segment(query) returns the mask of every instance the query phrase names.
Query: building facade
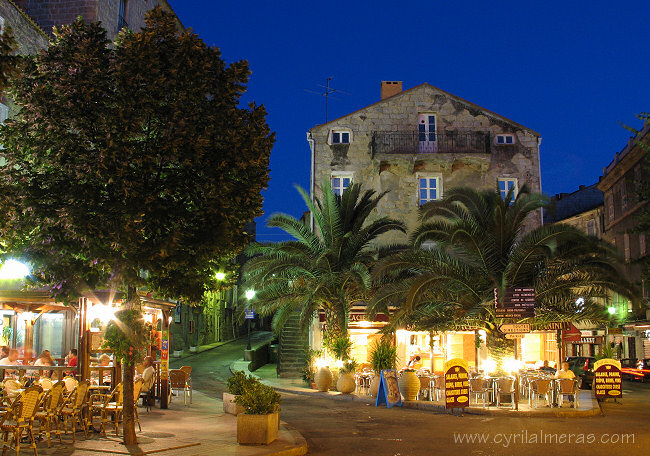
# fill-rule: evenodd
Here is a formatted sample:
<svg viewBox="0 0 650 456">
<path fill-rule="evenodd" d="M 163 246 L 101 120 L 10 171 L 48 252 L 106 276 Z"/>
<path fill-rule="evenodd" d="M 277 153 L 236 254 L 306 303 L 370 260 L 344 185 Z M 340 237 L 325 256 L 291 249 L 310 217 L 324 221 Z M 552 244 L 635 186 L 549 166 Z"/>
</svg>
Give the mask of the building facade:
<svg viewBox="0 0 650 456">
<path fill-rule="evenodd" d="M 404 91 L 400 81 L 382 81 L 380 88 L 380 100 L 364 108 L 312 128 L 306 136 L 311 149 L 311 194 L 319 195 L 323 182 L 330 181 L 334 191 L 340 195 L 352 182 L 360 183 L 363 188 L 387 193 L 378 206 L 375 217 L 391 217 L 404 221 L 410 231 L 417 226 L 419 207 L 429 201 L 441 199 L 445 191 L 454 187 L 468 187 L 498 190 L 504 198 L 510 189 L 516 192 L 525 185 L 533 192 L 541 192 L 540 159 L 540 133 L 452 94 L 425 83 Z M 455 357 L 465 358 L 476 369 L 487 356 L 484 340 L 486 335 L 469 328 L 465 331 L 431 332 L 415 332 L 404 329 L 397 330 L 395 337 L 401 366 L 406 365 L 412 357 L 419 356 L 424 366 L 440 372 L 445 361 Z M 365 320 L 364 308 L 352 308 L 348 331 L 353 344 L 353 355 L 360 364 L 367 362 L 371 342 L 380 337 L 378 332 L 386 323 L 388 317 L 380 315 L 372 322 Z M 527 341 L 519 345 L 520 358 L 532 364 L 548 360 L 553 364 L 559 360 L 555 330 L 534 332 L 526 336 Z M 319 350 L 322 336 L 321 325 L 315 324 L 310 333 L 310 346 Z M 542 224 L 542 214 L 539 210 L 525 221 L 525 229 L 534 229 Z M 385 233 L 380 241 L 389 243 L 407 240 L 403 233 Z"/>
</svg>

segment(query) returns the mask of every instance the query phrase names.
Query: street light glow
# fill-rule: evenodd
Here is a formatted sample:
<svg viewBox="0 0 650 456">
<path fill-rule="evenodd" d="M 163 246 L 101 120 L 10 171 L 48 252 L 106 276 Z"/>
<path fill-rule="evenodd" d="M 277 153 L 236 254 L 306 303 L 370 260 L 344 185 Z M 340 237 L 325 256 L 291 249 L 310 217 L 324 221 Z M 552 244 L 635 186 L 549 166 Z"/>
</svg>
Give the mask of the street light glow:
<svg viewBox="0 0 650 456">
<path fill-rule="evenodd" d="M 251 300 L 255 295 L 255 291 L 251 289 L 250 289 L 245 292 L 246 299 Z"/>
<path fill-rule="evenodd" d="M 0 269 L 0 279 L 20 279 L 25 277 L 30 274 L 29 268 L 24 264 L 16 260 L 12 259 L 7 259 Z"/>
<path fill-rule="evenodd" d="M 226 275 L 225 274 L 224 272 L 217 272 L 216 275 L 216 279 L 220 281 L 224 280 Z"/>
<path fill-rule="evenodd" d="M 610 306 L 608 309 L 609 314 L 611 314 L 612 315 L 616 313 L 616 308 L 614 306 Z"/>
</svg>

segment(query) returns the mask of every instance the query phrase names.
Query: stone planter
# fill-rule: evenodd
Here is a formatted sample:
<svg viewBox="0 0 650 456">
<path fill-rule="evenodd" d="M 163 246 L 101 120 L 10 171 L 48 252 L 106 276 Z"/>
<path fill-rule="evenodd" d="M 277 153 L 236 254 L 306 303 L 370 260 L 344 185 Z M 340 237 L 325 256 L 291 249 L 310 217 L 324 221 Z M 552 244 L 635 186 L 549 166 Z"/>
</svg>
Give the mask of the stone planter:
<svg viewBox="0 0 650 456">
<path fill-rule="evenodd" d="M 275 412 L 267 415 L 249 415 L 244 413 L 237 415 L 237 442 L 240 444 L 261 444 L 268 445 L 277 439 L 279 427 L 279 412 Z"/>
<path fill-rule="evenodd" d="M 369 391 L 369 395 L 372 397 L 376 397 L 378 393 L 379 386 L 380 380 L 380 375 L 375 375 L 370 385 Z"/>
<path fill-rule="evenodd" d="M 333 377 L 331 372 L 328 367 L 321 367 L 316 372 L 314 380 L 316 384 L 318 391 L 327 392 L 332 383 Z"/>
<path fill-rule="evenodd" d="M 174 350 L 172 354 L 173 357 L 178 357 L 182 356 L 183 352 L 182 350 Z"/>
<path fill-rule="evenodd" d="M 412 401 L 416 400 L 418 394 L 420 389 L 420 381 L 415 372 L 408 371 L 404 371 L 398 380 L 400 391 L 402 395 L 406 401 Z"/>
<path fill-rule="evenodd" d="M 198 351 L 198 347 L 196 346 L 191 346 L 190 348 L 190 352 L 196 352 Z"/>
<path fill-rule="evenodd" d="M 235 398 L 239 396 L 231 394 L 227 392 L 223 392 L 223 409 L 225 413 L 233 415 L 238 415 L 244 412 L 244 408 L 240 405 L 235 403 Z"/>
<path fill-rule="evenodd" d="M 349 394 L 354 392 L 356 388 L 355 380 L 353 374 L 349 373 L 340 373 L 338 378 L 337 385 L 337 391 L 338 391 L 344 394 Z"/>
</svg>

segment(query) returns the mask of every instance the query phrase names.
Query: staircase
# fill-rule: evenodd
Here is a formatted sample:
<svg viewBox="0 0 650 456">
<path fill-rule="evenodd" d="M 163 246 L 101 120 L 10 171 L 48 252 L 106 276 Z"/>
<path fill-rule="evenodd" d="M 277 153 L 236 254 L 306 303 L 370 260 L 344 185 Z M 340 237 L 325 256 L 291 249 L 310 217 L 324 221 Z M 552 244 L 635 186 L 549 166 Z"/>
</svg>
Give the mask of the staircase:
<svg viewBox="0 0 650 456">
<path fill-rule="evenodd" d="M 305 364 L 306 355 L 305 351 L 308 346 L 308 341 L 307 332 L 302 332 L 299 327 L 299 313 L 294 313 L 288 319 L 280 333 L 278 352 L 278 373 L 281 378 L 301 378 Z"/>
</svg>

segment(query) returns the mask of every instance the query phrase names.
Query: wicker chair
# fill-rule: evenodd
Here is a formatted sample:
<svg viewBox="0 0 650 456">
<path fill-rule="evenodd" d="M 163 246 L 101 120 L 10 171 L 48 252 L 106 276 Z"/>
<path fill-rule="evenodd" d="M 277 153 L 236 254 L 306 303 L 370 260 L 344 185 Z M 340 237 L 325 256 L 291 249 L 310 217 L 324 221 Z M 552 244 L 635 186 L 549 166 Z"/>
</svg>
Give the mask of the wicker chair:
<svg viewBox="0 0 650 456">
<path fill-rule="evenodd" d="M 77 387 L 79 383 L 74 377 L 70 376 L 65 376 L 62 381 L 64 382 L 65 386 L 65 393 L 67 394 L 71 394 Z"/>
<path fill-rule="evenodd" d="M 24 387 L 18 380 L 12 379 L 4 379 L 4 394 L 3 399 L 6 406 L 11 406 L 14 400 L 19 396 L 21 391 Z"/>
<path fill-rule="evenodd" d="M 68 421 L 71 421 L 73 442 L 75 442 L 76 423 L 78 422 L 83 428 L 86 439 L 88 435 L 88 427 L 89 421 L 87 417 L 85 417 L 83 412 L 87 405 L 88 400 L 89 382 L 87 381 L 82 381 L 66 399 L 60 410 L 60 415 L 62 416 L 64 425 L 64 431 L 67 436 L 68 428 Z"/>
<path fill-rule="evenodd" d="M 426 397 L 430 399 L 431 392 L 430 387 L 430 383 L 431 377 L 428 375 L 421 375 L 417 378 L 419 378 L 420 384 L 420 389 L 418 393 L 418 400 L 422 400 L 422 397 Z"/>
<path fill-rule="evenodd" d="M 575 408 L 579 406 L 578 399 L 577 379 L 557 379 L 558 389 L 558 407 L 562 407 L 564 396 L 568 396 L 572 397 L 575 401 Z"/>
<path fill-rule="evenodd" d="M 514 384 L 514 378 L 505 377 L 503 378 L 499 378 L 496 380 L 497 384 L 496 398 L 497 406 L 498 408 L 500 405 L 500 400 L 502 395 L 511 395 L 511 405 L 514 410 L 515 406 L 515 394 L 516 392 Z"/>
<path fill-rule="evenodd" d="M 445 390 L 445 380 L 444 376 L 438 375 L 430 379 L 432 401 L 434 393 L 437 401 L 441 400 L 440 397 L 444 398 Z"/>
<path fill-rule="evenodd" d="M 189 384 L 190 398 L 190 405 L 192 402 L 192 379 L 191 375 L 192 371 L 192 366 L 181 366 L 180 369 L 181 370 L 186 373 L 186 379 L 188 386 Z"/>
<path fill-rule="evenodd" d="M 42 387 L 44 391 L 49 391 L 52 387 L 54 383 L 49 377 L 41 377 L 34 383 Z"/>
<path fill-rule="evenodd" d="M 34 417 L 38 410 L 44 392 L 40 386 L 36 385 L 25 390 L 14 402 L 9 412 L 5 415 L 0 423 L 0 429 L 3 434 L 3 455 L 9 449 L 14 449 L 17 455 L 19 454 L 21 440 L 24 433 L 31 441 L 31 446 L 36 456 L 38 455 L 33 430 Z M 15 445 L 13 448 L 11 442 Z"/>
<path fill-rule="evenodd" d="M 179 369 L 171 370 L 169 372 L 170 392 L 176 390 L 177 392 L 182 391 L 184 399 L 184 405 L 187 405 L 187 396 L 190 395 L 190 405 L 191 403 L 191 390 L 190 386 L 187 381 L 187 376 L 186 372 Z"/>
<path fill-rule="evenodd" d="M 100 412 L 101 420 L 101 432 L 106 433 L 106 425 L 109 421 L 109 414 L 112 419 L 115 435 L 119 435 L 119 426 L 123 413 L 124 396 L 123 391 L 123 384 L 119 383 L 115 389 L 110 393 L 104 396 L 104 402 L 93 404 L 93 412 Z M 133 393 L 133 398 L 135 419 L 141 432 L 141 425 L 137 408 L 137 403 L 143 383 L 142 379 L 139 379 L 134 382 Z"/>
<path fill-rule="evenodd" d="M 529 400 L 532 400 L 535 408 L 537 408 L 538 398 L 541 396 L 543 396 L 550 407 L 551 402 L 551 380 L 545 379 L 536 379 L 531 381 L 530 396 Z"/>
<path fill-rule="evenodd" d="M 483 407 L 486 408 L 486 398 L 491 392 L 491 390 L 486 379 L 480 378 L 469 378 L 469 383 L 470 399 L 473 394 L 478 405 L 478 397 L 481 396 L 482 398 Z"/>
<path fill-rule="evenodd" d="M 63 443 L 59 426 L 59 413 L 64 401 L 64 396 L 65 384 L 61 381 L 57 381 L 48 391 L 43 404 L 43 408 L 36 413 L 35 418 L 40 423 L 39 430 L 39 434 L 45 433 L 48 441 L 48 449 L 51 445 L 51 435 L 53 425 L 56 426 L 55 430 L 56 434 L 59 438 L 60 443 Z"/>
</svg>

